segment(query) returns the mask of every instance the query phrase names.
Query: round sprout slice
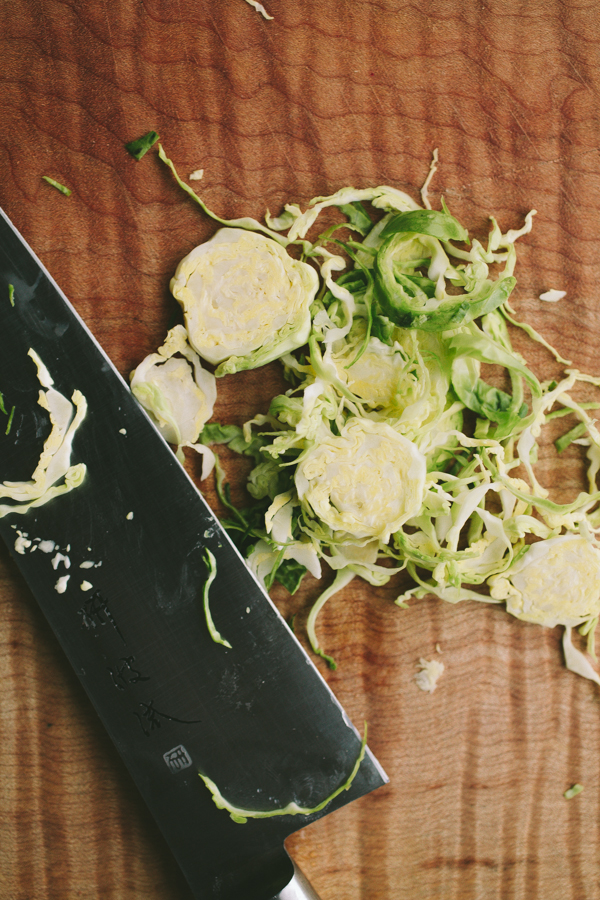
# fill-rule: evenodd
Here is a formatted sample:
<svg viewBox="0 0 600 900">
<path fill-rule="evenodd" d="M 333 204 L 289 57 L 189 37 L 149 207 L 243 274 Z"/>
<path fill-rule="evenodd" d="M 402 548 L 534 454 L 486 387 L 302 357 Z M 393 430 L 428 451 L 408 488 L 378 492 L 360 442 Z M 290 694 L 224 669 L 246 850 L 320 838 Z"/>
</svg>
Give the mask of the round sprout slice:
<svg viewBox="0 0 600 900">
<path fill-rule="evenodd" d="M 396 421 L 395 425 L 418 429 L 442 412 L 446 406 L 449 387 L 449 379 L 440 362 L 444 354 L 443 346 L 437 335 L 415 330 L 397 329 L 394 342 L 389 345 L 374 337 L 370 338 L 363 353 L 356 358 L 364 340 L 366 326 L 364 318 L 356 317 L 348 337 L 333 344 L 331 358 L 339 378 L 360 399 L 369 407 Z"/>
<path fill-rule="evenodd" d="M 518 561 L 505 574 L 490 578 L 491 595 L 494 599 L 505 600 L 507 611 L 523 620 L 551 627 L 556 625 L 573 626 L 600 615 L 600 551 L 583 536 L 576 534 L 567 534 L 532 544 Z"/>
<path fill-rule="evenodd" d="M 307 341 L 311 325 L 310 307 L 318 287 L 318 274 L 307 264 L 293 259 L 282 246 L 262 235 L 235 228 L 226 228 L 218 231 L 212 239 L 198 246 L 181 261 L 171 282 L 171 291 L 183 308 L 190 343 L 199 355 L 212 364 L 220 364 L 216 374 L 221 375 L 264 365 L 301 346 Z"/>
<path fill-rule="evenodd" d="M 359 539 L 377 539 L 386 542 L 399 527 L 418 512 L 421 507 L 425 488 L 426 463 L 424 457 L 414 444 L 385 423 L 357 417 L 349 419 L 339 436 L 332 434 L 319 440 L 306 454 L 298 466 L 295 478 L 301 504 L 335 531 L 345 532 Z"/>
</svg>

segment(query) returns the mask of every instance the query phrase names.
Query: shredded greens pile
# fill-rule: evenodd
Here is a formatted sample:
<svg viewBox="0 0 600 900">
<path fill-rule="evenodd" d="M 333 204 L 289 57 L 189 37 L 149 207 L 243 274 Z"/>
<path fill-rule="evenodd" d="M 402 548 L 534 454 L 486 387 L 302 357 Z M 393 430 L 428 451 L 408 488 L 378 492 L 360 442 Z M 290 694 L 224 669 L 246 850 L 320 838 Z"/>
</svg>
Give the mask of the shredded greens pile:
<svg viewBox="0 0 600 900">
<path fill-rule="evenodd" d="M 452 603 L 467 599 L 502 604 L 515 617 L 550 627 L 565 626 L 565 652 L 568 668 L 600 683 L 589 659 L 570 642 L 573 626 L 588 636 L 588 650 L 594 658 L 593 634 L 600 614 L 600 492 L 596 481 L 600 464 L 600 434 L 589 412 L 600 404 L 577 402 L 572 394 L 578 383 L 600 386 L 600 380 L 574 369 L 530 327 L 517 322 L 508 301 L 515 284 L 516 240 L 531 230 L 535 210 L 528 213 L 522 227 L 504 232 L 493 217 L 486 243 L 472 239 L 442 201 L 442 210 L 431 210 L 425 183 L 421 206 L 405 193 L 387 186 L 357 190 L 351 187 L 311 201 L 307 210 L 289 203 L 278 218 L 224 220 L 214 214 L 178 175 L 161 146 L 158 153 L 187 193 L 224 228 L 182 261 L 171 287 L 183 307 L 187 339 L 194 353 L 218 367 L 217 377 L 279 359 L 290 387 L 243 426 L 207 423 L 197 435 L 187 435 L 187 444 L 224 445 L 254 460 L 247 486 L 253 505 L 240 510 L 231 503 L 224 471 L 215 455 L 217 489 L 229 513 L 224 523 L 255 575 L 269 589 L 276 579 L 293 593 L 307 571 L 319 579 L 325 566 L 335 571 L 334 581 L 315 602 L 306 627 L 314 651 L 335 665 L 319 644 L 314 623 L 325 602 L 357 576 L 378 587 L 403 572 L 413 584 L 396 598 L 398 606 L 430 594 Z M 556 446 L 560 452 L 574 441 L 587 447 L 587 486 L 571 504 L 555 503 L 536 475 L 538 443 L 547 422 L 566 415 L 570 420 Z M 509 322 L 549 349 L 566 368 L 559 381 L 541 382 L 511 345 Z M 507 379 L 502 388 L 482 378 L 483 363 L 502 368 Z M 320 214 L 335 207 L 338 221 L 313 238 Z M 136 394 L 144 401 L 138 369 Z"/>
</svg>

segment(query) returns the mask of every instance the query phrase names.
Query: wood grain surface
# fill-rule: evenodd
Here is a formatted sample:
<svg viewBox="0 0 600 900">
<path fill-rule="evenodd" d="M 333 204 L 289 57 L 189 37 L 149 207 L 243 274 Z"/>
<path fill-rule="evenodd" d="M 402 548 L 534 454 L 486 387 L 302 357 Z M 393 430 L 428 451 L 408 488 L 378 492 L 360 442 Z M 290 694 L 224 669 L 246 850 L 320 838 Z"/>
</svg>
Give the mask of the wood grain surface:
<svg viewBox="0 0 600 900">
<path fill-rule="evenodd" d="M 200 190 L 207 204 L 223 216 L 258 215 L 348 186 L 390 185 L 418 195 L 435 147 L 441 165 L 430 190 L 435 205 L 442 196 L 474 236 L 485 236 L 491 212 L 505 229 L 519 226 L 527 210 L 538 209 L 533 232 L 520 242 L 514 307 L 581 368 L 600 375 L 600 235 L 599 6 L 592 0 L 264 0 L 273 20 L 268 22 L 242 0 L 85 0 L 5 0 L 0 5 L 0 204 L 43 260 L 124 376 L 161 342 L 176 308 L 167 286 L 178 260 L 216 229 L 174 184 L 153 151 L 138 163 L 126 154 L 123 144 L 154 127 L 182 174 L 204 168 Z M 287 846 L 325 900 L 597 900 L 600 896 L 600 708 L 598 687 L 565 671 L 558 632 L 515 621 L 500 608 L 466 602 L 453 606 L 429 599 L 402 611 L 393 605 L 399 582 L 378 590 L 358 581 L 329 602 L 319 622 L 321 642 L 339 663 L 335 673 L 316 663 L 355 723 L 369 721 L 370 745 L 391 778 L 389 785 L 292 836 Z M 191 900 L 188 888 L 5 548 L 0 549 L 0 900 Z M 277 365 L 221 380 L 215 419 L 240 423 L 264 407 L 281 382 Z M 558 459 L 551 443 L 541 449 L 542 473 L 562 501 L 577 495 L 584 467 L 577 447 Z M 430 658 L 439 642 L 446 671 L 433 695 L 420 692 L 413 681 L 419 656 Z M 309 577 L 298 594 L 272 593 L 281 610 L 303 621 L 318 584 Z M 559 372 L 553 357 L 518 334 L 514 342 L 543 378 Z M 565 301 L 546 305 L 535 298 L 550 287 L 568 291 Z M 68 199 L 41 180 L 52 175 L 74 191 Z M 584 793 L 567 802 L 562 793 L 576 781 Z M 199 462 L 189 457 L 188 470 L 197 479 Z M 236 469 L 236 492 L 241 497 L 243 471 Z"/>
</svg>

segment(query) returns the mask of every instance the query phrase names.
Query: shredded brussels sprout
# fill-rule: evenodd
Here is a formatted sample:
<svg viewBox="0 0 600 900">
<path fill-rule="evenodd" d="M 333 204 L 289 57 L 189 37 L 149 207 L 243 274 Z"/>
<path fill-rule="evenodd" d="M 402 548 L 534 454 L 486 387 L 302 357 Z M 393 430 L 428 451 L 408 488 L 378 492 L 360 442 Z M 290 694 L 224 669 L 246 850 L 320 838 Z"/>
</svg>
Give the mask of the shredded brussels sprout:
<svg viewBox="0 0 600 900">
<path fill-rule="evenodd" d="M 507 301 L 515 285 L 516 242 L 531 231 L 535 209 L 526 214 L 523 225 L 503 232 L 494 217 L 486 242 L 471 236 L 446 207 L 432 210 L 427 191 L 437 163 L 437 152 L 422 193 L 423 206 L 393 187 L 344 188 L 327 197 L 314 198 L 305 211 L 289 202 L 280 216 L 226 221 L 215 215 L 181 179 L 161 148 L 160 155 L 184 190 L 224 228 L 182 262 L 172 288 L 184 306 L 190 340 L 200 354 L 210 344 L 207 359 L 220 364 L 217 375 L 280 358 L 290 388 L 240 429 L 212 424 L 202 433 L 202 443 L 224 443 L 255 460 L 247 485 L 254 504 L 240 511 L 230 501 L 224 471 L 217 469 L 217 491 L 231 514 L 224 522 L 258 578 L 269 588 L 275 579 L 296 588 L 305 570 L 319 578 L 323 566 L 332 569 L 336 579 L 316 600 L 307 629 L 313 650 L 334 666 L 315 635 L 316 616 L 327 600 L 357 575 L 377 587 L 401 572 L 413 583 L 395 601 L 401 607 L 430 593 L 453 604 L 466 599 L 502 604 L 513 616 L 548 627 L 565 626 L 565 663 L 573 671 L 600 682 L 592 663 L 572 642 L 571 628 L 578 627 L 594 660 L 594 631 L 600 616 L 600 433 L 590 413 L 599 403 L 574 399 L 576 387 L 600 387 L 600 380 L 574 369 L 532 326 L 518 321 Z M 585 446 L 588 460 L 587 485 L 573 502 L 553 502 L 536 469 L 538 444 L 548 422 L 568 416 L 565 432 L 555 443 L 560 453 L 573 444 Z M 509 326 L 521 329 L 565 367 L 561 379 L 543 383 L 512 347 Z M 194 276 L 201 279 L 195 293 L 199 299 L 216 265 L 228 276 L 239 268 L 244 273 L 235 286 L 235 295 L 193 301 L 184 295 Z M 303 299 L 285 301 L 280 290 L 266 291 L 271 279 L 268 258 L 289 274 L 302 265 Z M 506 375 L 502 386 L 485 380 L 482 365 L 500 367 Z M 334 208 L 339 221 L 317 234 L 320 212 Z M 286 302 L 293 320 L 291 331 L 282 325 Z M 559 292 L 550 290 L 542 299 L 557 301 Z M 262 328 L 263 308 L 272 326 Z M 196 261 L 208 271 L 195 276 Z M 218 260 L 226 249 L 227 264 Z"/>
</svg>

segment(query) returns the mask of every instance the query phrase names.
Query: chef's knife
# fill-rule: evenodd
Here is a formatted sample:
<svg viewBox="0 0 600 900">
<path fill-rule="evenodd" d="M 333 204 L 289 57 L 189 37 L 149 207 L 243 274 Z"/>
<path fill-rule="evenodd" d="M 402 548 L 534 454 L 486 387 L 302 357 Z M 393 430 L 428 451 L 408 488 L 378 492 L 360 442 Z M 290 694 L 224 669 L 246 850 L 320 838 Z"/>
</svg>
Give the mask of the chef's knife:
<svg viewBox="0 0 600 900">
<path fill-rule="evenodd" d="M 283 839 L 308 823 L 383 784 L 387 777 L 368 749 L 351 785 L 317 814 L 248 819 L 244 825 L 233 821 L 226 810 L 217 808 L 199 773 L 210 777 L 230 803 L 248 810 L 276 810 L 293 801 L 307 810 L 315 807 L 347 780 L 360 754 L 361 739 L 321 676 L 246 565 L 187 474 L 130 393 L 128 387 L 39 260 L 0 209 L 0 386 L 6 411 L 13 410 L 10 427 L 0 427 L 0 481 L 29 481 L 49 431 L 48 415 L 37 403 L 40 386 L 29 349 L 33 349 L 48 369 L 57 390 L 69 398 L 76 389 L 87 398 L 88 414 L 74 437 L 72 460 L 87 465 L 84 484 L 24 514 L 12 512 L 0 519 L 0 531 L 150 809 L 198 900 L 299 900 L 316 896 L 285 853 Z M 210 589 L 210 606 L 215 626 L 232 649 L 213 641 L 202 610 L 202 589 L 207 576 L 205 547 L 215 556 L 218 574 Z"/>
</svg>

